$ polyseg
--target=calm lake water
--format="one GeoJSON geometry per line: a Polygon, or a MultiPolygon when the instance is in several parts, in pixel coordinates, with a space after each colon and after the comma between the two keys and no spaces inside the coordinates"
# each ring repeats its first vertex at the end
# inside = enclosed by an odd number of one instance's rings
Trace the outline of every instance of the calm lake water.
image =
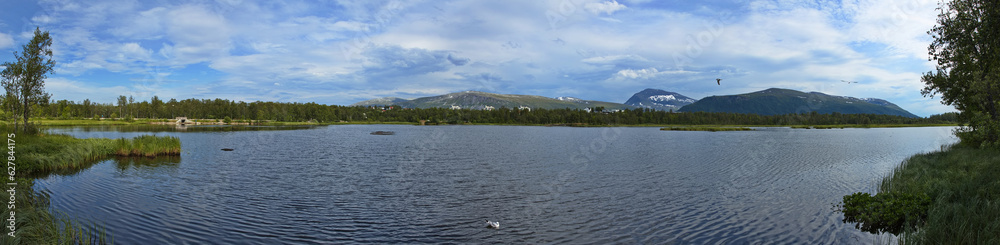
{"type": "Polygon", "coordinates": [[[949,127],[815,130],[768,128],[744,132],[677,132],[646,128],[577,128],[557,127],[352,125],[281,131],[198,132],[138,132],[90,131],[79,128],[49,130],[79,137],[130,137],[144,134],[169,135],[181,138],[183,151],[179,158],[107,160],[70,176],[51,176],[36,180],[35,190],[51,196],[51,208],[76,218],[103,224],[119,244],[152,244],[417,243],[674,243],[689,244],[724,243],[787,243],[800,244],[869,243],[879,238],[842,223],[842,216],[831,207],[849,193],[872,190],[879,179],[912,154],[933,151],[957,141],[949,127]],[[500,221],[500,230],[486,228],[485,220],[500,221]],[[376,130],[395,131],[391,136],[369,135],[376,130]]]}

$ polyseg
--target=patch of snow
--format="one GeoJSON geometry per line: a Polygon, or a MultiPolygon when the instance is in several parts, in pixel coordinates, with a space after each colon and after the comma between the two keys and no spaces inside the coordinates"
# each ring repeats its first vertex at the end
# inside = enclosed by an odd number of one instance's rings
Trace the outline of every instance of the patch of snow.
{"type": "Polygon", "coordinates": [[[651,96],[648,98],[652,101],[659,102],[673,101],[690,102],[694,102],[694,100],[692,99],[679,99],[677,98],[673,95],[653,95],[655,96],[651,96]]]}

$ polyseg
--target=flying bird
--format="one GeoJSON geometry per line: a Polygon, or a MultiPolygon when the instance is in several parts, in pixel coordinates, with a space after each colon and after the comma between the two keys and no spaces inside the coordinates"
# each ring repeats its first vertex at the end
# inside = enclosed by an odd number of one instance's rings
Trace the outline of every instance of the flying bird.
{"type": "Polygon", "coordinates": [[[850,84],[853,83],[858,83],[854,81],[850,81],[842,80],[840,81],[843,82],[850,84]]]}
{"type": "Polygon", "coordinates": [[[721,85],[721,79],[719,78],[717,78],[717,84],[720,85],[721,85]]]}

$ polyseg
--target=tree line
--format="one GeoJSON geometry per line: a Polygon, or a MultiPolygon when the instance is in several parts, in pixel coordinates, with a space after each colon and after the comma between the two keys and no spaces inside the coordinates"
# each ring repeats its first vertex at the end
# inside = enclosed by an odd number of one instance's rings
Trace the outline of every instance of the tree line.
{"type": "Polygon", "coordinates": [[[831,113],[827,114],[811,113],[780,115],[767,115],[699,112],[677,113],[647,109],[636,109],[608,112],[595,107],[591,111],[576,109],[520,109],[503,107],[493,110],[482,110],[434,108],[419,109],[396,106],[353,107],[312,103],[246,102],[221,99],[189,99],[181,100],[171,99],[164,101],[156,96],[144,101],[136,102],[133,97],[119,96],[117,103],[95,103],[89,100],[78,103],[73,101],[61,100],[35,105],[39,116],[54,119],[91,119],[96,118],[117,119],[134,118],[157,119],[171,119],[177,117],[204,119],[218,119],[229,118],[233,120],[251,121],[316,122],[321,123],[344,122],[418,122],[422,120],[432,124],[571,124],[606,125],[673,124],[706,125],[792,125],[893,124],[939,124],[956,122],[957,113],[948,113],[925,118],[911,118],[889,115],[831,113]]]}

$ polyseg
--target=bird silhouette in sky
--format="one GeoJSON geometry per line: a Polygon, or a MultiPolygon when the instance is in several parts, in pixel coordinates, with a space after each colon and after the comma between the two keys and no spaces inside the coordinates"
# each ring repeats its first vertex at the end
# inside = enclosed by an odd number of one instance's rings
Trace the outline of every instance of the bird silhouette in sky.
{"type": "Polygon", "coordinates": [[[717,78],[717,84],[720,85],[721,85],[721,78],[717,78]]]}
{"type": "Polygon", "coordinates": [[[858,82],[852,81],[841,80],[841,81],[849,84],[853,83],[857,83],[858,82]]]}

